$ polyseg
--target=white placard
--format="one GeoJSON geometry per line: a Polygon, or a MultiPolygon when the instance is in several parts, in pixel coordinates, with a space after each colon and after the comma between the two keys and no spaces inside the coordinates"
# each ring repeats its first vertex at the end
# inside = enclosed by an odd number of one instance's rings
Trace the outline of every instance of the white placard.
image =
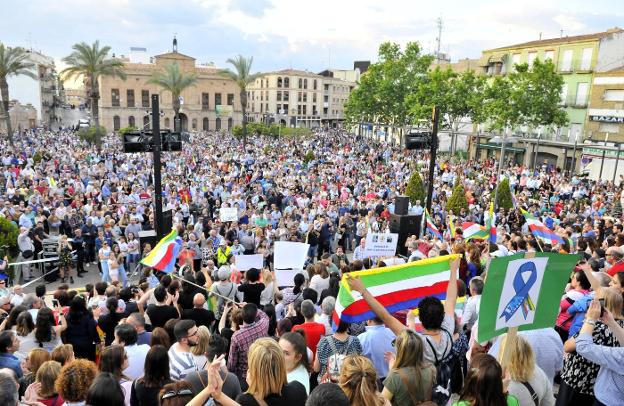
{"type": "Polygon", "coordinates": [[[274,268],[276,271],[286,269],[303,269],[309,248],[309,244],[296,242],[280,241],[276,241],[274,245],[274,268]]]}
{"type": "Polygon", "coordinates": [[[277,270],[275,271],[277,283],[277,286],[282,287],[289,287],[294,286],[294,278],[297,273],[301,273],[304,272],[300,269],[288,269],[286,270],[277,270]]]}
{"type": "Polygon", "coordinates": [[[220,219],[223,222],[234,221],[238,221],[238,213],[236,208],[223,207],[219,209],[220,219]]]}
{"type": "Polygon", "coordinates": [[[398,233],[367,233],[364,252],[364,257],[391,257],[395,256],[398,242],[398,233]]]}
{"type": "Polygon", "coordinates": [[[252,268],[255,268],[262,271],[263,265],[263,254],[255,254],[253,255],[235,255],[235,262],[236,268],[240,271],[246,271],[252,268]]]}

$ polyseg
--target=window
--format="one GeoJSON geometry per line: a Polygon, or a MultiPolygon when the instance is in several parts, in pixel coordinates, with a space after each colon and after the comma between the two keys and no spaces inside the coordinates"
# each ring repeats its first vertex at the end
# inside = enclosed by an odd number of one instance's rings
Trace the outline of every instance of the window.
{"type": "Polygon", "coordinates": [[[287,88],[289,88],[290,87],[289,83],[289,79],[290,78],[286,77],[284,79],[284,86],[282,87],[287,88]]]}
{"type": "Polygon", "coordinates": [[[209,110],[209,93],[202,93],[201,100],[202,110],[207,111],[205,110],[209,110]]]}
{"type": "Polygon", "coordinates": [[[135,97],[134,90],[132,89],[127,89],[127,107],[131,108],[135,107],[135,97]]]}
{"type": "Polygon", "coordinates": [[[549,59],[552,61],[550,62],[554,61],[554,50],[548,50],[544,52],[544,59],[545,61],[549,59]]]}
{"type": "Polygon", "coordinates": [[[277,87],[280,88],[282,87],[283,82],[281,77],[277,77],[277,87]]]}
{"type": "Polygon", "coordinates": [[[298,87],[300,90],[303,86],[303,82],[302,78],[299,78],[298,81],[298,87]]]}
{"type": "Polygon", "coordinates": [[[135,122],[135,117],[133,116],[129,116],[128,121],[128,126],[132,127],[136,127],[135,122]]]}
{"type": "Polygon", "coordinates": [[[307,115],[307,105],[303,105],[302,109],[303,113],[303,115],[307,115]]]}
{"type": "Polygon", "coordinates": [[[329,98],[328,95],[325,95],[324,98],[324,102],[327,103],[329,102],[329,98]]]}
{"type": "Polygon", "coordinates": [[[281,91],[277,91],[276,97],[277,101],[282,101],[282,93],[281,91]]]}
{"type": "Polygon", "coordinates": [[[318,80],[314,79],[313,84],[313,89],[316,90],[317,90],[317,81],[318,80]]]}
{"type": "Polygon", "coordinates": [[[215,127],[217,131],[221,130],[221,120],[220,118],[216,118],[215,127]]]}
{"type": "Polygon", "coordinates": [[[263,112],[263,108],[264,104],[262,103],[260,103],[260,112],[262,113],[263,112]]]}
{"type": "Polygon", "coordinates": [[[282,106],[283,114],[288,114],[288,110],[289,106],[288,104],[283,104],[282,106]]]}
{"type": "Polygon", "coordinates": [[[313,100],[312,98],[313,103],[316,103],[317,99],[317,94],[315,93],[311,94],[313,95],[313,100]]]}
{"type": "Polygon", "coordinates": [[[231,131],[232,129],[233,124],[233,120],[232,118],[228,118],[228,131],[231,131]]]}
{"type": "Polygon", "coordinates": [[[304,89],[305,89],[309,88],[307,86],[307,79],[304,79],[304,89]]]}
{"type": "Polygon", "coordinates": [[[145,128],[149,128],[149,116],[147,115],[146,114],[143,118],[143,127],[145,128]]]}
{"type": "Polygon", "coordinates": [[[150,99],[149,90],[143,90],[141,91],[142,107],[147,108],[151,107],[150,106],[150,99]]]}
{"type": "Polygon", "coordinates": [[[121,127],[120,122],[120,117],[118,116],[114,116],[113,119],[113,129],[114,131],[118,131],[121,127]]]}
{"type": "Polygon", "coordinates": [[[533,51],[528,53],[528,61],[529,69],[531,69],[535,60],[537,57],[537,52],[533,51]]]}
{"type": "Polygon", "coordinates": [[[573,50],[565,50],[563,54],[563,55],[560,66],[560,70],[564,72],[570,72],[572,69],[572,64],[573,50]]]}
{"type": "Polygon", "coordinates": [[[303,102],[307,102],[307,92],[303,92],[303,102]]]}
{"type": "Polygon", "coordinates": [[[297,101],[300,102],[302,101],[302,92],[298,92],[298,96],[297,101]]]}
{"type": "Polygon", "coordinates": [[[593,48],[584,48],[582,51],[582,56],[580,70],[587,71],[591,69],[592,56],[593,52],[593,48]]]}
{"type": "Polygon", "coordinates": [[[276,110],[275,108],[276,114],[283,114],[281,113],[282,105],[280,104],[276,104],[276,110]]]}
{"type": "Polygon", "coordinates": [[[302,111],[302,107],[303,106],[299,105],[297,107],[297,114],[299,115],[303,114],[301,113],[302,111]]]}
{"type": "Polygon", "coordinates": [[[313,108],[312,115],[316,116],[317,114],[318,116],[318,113],[316,105],[313,105],[313,108]]]}
{"type": "Polygon", "coordinates": [[[165,128],[169,128],[170,126],[170,120],[169,118],[165,118],[164,123],[165,128]]]}
{"type": "Polygon", "coordinates": [[[330,85],[326,84],[324,86],[324,91],[329,91],[329,86],[330,85]]]}
{"type": "Polygon", "coordinates": [[[283,101],[289,101],[289,93],[288,91],[284,91],[283,96],[283,101]]]}
{"type": "Polygon", "coordinates": [[[234,94],[228,93],[227,96],[227,105],[232,106],[234,105],[234,94]]]}
{"type": "Polygon", "coordinates": [[[192,128],[193,130],[197,130],[197,120],[198,119],[194,118],[192,120],[192,128]]]}
{"type": "Polygon", "coordinates": [[[111,103],[112,107],[119,107],[120,105],[120,98],[119,89],[111,89],[111,103]]]}
{"type": "Polygon", "coordinates": [[[588,83],[584,82],[579,82],[577,86],[576,103],[577,106],[586,106],[587,93],[588,89],[588,83]]]}
{"type": "Polygon", "coordinates": [[[265,112],[267,112],[268,114],[269,110],[269,104],[267,103],[265,103],[265,112]]]}
{"type": "Polygon", "coordinates": [[[624,90],[605,90],[603,98],[604,101],[613,101],[620,102],[624,101],[624,90]]]}
{"type": "Polygon", "coordinates": [[[215,93],[215,107],[218,106],[222,105],[222,97],[221,93],[215,93]]]}
{"type": "Polygon", "coordinates": [[[614,123],[600,123],[599,128],[599,132],[612,134],[616,134],[619,133],[620,124],[614,123]]]}
{"type": "Polygon", "coordinates": [[[566,104],[567,100],[568,88],[568,84],[566,83],[565,82],[562,86],[560,100],[561,100],[561,104],[566,104]]]}
{"type": "Polygon", "coordinates": [[[202,121],[202,130],[204,131],[208,131],[209,129],[209,119],[206,117],[204,117],[202,121]]]}

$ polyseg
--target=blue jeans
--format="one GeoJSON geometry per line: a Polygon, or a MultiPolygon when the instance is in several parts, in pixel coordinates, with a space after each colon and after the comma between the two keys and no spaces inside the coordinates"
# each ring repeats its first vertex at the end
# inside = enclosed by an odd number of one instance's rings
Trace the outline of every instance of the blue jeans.
{"type": "Polygon", "coordinates": [[[112,282],[112,281],[109,274],[108,260],[104,261],[100,261],[100,263],[102,270],[102,276],[101,281],[109,283],[112,282]]]}
{"type": "Polygon", "coordinates": [[[313,247],[312,244],[309,248],[308,255],[312,260],[313,262],[317,255],[318,249],[318,245],[314,245],[313,247]]]}

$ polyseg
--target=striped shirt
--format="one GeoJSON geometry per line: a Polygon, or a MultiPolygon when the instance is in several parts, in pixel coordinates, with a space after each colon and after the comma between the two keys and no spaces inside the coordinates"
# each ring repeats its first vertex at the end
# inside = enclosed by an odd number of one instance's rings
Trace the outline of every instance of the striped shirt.
{"type": "Polygon", "coordinates": [[[172,345],[168,352],[169,357],[170,369],[170,376],[172,380],[182,380],[190,373],[198,370],[195,360],[194,356],[189,352],[184,352],[176,351],[177,343],[172,345]]]}

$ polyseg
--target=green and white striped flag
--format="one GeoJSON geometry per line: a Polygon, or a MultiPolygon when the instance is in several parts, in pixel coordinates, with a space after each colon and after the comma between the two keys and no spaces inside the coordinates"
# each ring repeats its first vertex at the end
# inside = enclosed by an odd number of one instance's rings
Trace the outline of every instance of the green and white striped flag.
{"type": "Polygon", "coordinates": [[[575,265],[579,259],[578,255],[547,253],[521,253],[515,255],[492,259],[490,264],[480,304],[478,324],[478,341],[482,343],[496,336],[506,333],[509,327],[518,327],[519,331],[553,327],[558,313],[561,297],[575,265]]]}

